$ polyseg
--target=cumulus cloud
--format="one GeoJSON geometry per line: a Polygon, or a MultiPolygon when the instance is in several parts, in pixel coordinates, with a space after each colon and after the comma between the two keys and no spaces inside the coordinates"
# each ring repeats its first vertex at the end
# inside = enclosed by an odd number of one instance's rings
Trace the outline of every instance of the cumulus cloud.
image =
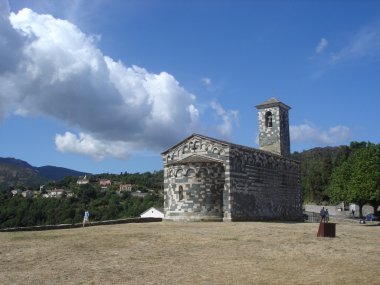
{"type": "Polygon", "coordinates": [[[212,109],[215,113],[216,115],[218,120],[222,122],[216,126],[218,133],[222,136],[230,136],[232,132],[233,128],[233,125],[238,125],[239,121],[238,122],[239,112],[235,110],[228,110],[226,111],[218,102],[214,101],[210,103],[210,105],[212,109]]]}
{"type": "Polygon", "coordinates": [[[325,38],[321,38],[321,39],[315,49],[315,51],[317,54],[322,53],[325,48],[327,47],[328,43],[328,42],[325,38]]]}
{"type": "Polygon", "coordinates": [[[0,1],[0,52],[1,56],[0,67],[0,75],[6,72],[13,71],[20,59],[21,51],[23,47],[23,40],[21,35],[16,31],[12,27],[7,16],[9,13],[9,7],[7,2],[0,1]]]}
{"type": "Polygon", "coordinates": [[[291,140],[295,142],[299,141],[310,142],[315,143],[321,145],[337,145],[342,143],[346,143],[352,136],[352,132],[348,127],[339,125],[334,127],[332,127],[327,130],[321,130],[316,127],[306,123],[307,124],[303,124],[296,126],[290,126],[290,136],[291,140]]]}
{"type": "Polygon", "coordinates": [[[97,160],[101,160],[106,157],[109,156],[122,159],[128,158],[128,152],[127,150],[131,147],[125,142],[119,141],[115,141],[109,142],[105,140],[98,140],[91,136],[87,134],[81,133],[78,136],[70,132],[67,132],[63,135],[57,134],[55,138],[55,142],[58,150],[62,152],[68,152],[91,156],[97,160]]]}
{"type": "MultiPolygon", "coordinates": [[[[79,134],[69,133],[57,134],[55,141],[58,150],[84,154],[100,159],[109,156],[125,158],[130,151],[147,149],[157,151],[169,146],[195,130],[199,124],[200,113],[196,106],[196,97],[181,86],[174,76],[166,72],[155,74],[139,66],[128,66],[103,54],[96,46],[98,38],[85,34],[74,25],[66,20],[57,19],[50,15],[38,14],[29,9],[24,9],[16,13],[9,13],[9,8],[4,1],[0,1],[0,84],[1,116],[10,111],[23,116],[34,115],[43,115],[55,118],[69,126],[80,130],[79,134]]],[[[214,102],[213,105],[223,123],[218,127],[221,133],[228,134],[232,132],[232,123],[237,120],[237,111],[224,111],[220,104],[214,102]]],[[[210,79],[204,83],[212,84],[210,79]]]]}

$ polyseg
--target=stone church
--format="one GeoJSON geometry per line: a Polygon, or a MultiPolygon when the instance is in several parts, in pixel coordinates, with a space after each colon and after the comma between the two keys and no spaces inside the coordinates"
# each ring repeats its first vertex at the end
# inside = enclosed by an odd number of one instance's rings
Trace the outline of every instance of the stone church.
{"type": "Polygon", "coordinates": [[[256,107],[258,111],[259,139],[260,149],[239,145],[197,134],[192,135],[162,153],[164,166],[164,211],[166,220],[213,221],[278,220],[293,221],[302,220],[302,211],[300,177],[300,162],[290,159],[289,119],[288,112],[290,107],[274,98],[272,98],[256,107]]]}

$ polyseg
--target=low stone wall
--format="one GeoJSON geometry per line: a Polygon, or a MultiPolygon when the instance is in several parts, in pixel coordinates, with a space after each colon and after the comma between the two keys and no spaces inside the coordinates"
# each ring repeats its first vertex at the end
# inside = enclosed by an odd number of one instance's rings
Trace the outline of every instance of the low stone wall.
{"type": "MultiPolygon", "coordinates": [[[[75,228],[79,228],[83,226],[83,224],[81,223],[77,223],[73,224],[68,224],[50,225],[46,225],[26,227],[19,227],[0,229],[0,232],[5,232],[26,231],[32,231],[53,230],[64,229],[75,228]]],[[[126,219],[111,220],[103,221],[97,221],[91,222],[90,225],[85,226],[87,227],[92,226],[109,225],[113,224],[136,223],[162,222],[162,218],[128,218],[126,219]]]]}
{"type": "MultiPolygon", "coordinates": [[[[344,217],[352,217],[352,215],[351,211],[342,209],[342,208],[341,204],[334,206],[328,206],[312,204],[305,204],[304,207],[305,212],[320,213],[321,208],[323,207],[329,211],[329,215],[333,216],[344,217]]],[[[370,213],[373,213],[373,207],[368,205],[364,205],[366,206],[363,206],[363,214],[364,216],[370,213]]],[[[355,217],[359,217],[359,210],[358,210],[356,211],[355,212],[355,217]]]]}
{"type": "Polygon", "coordinates": [[[308,212],[317,213],[319,214],[322,207],[323,207],[329,211],[329,215],[332,215],[337,216],[337,215],[341,216],[345,216],[345,212],[349,212],[347,211],[338,211],[339,207],[340,209],[340,205],[338,206],[327,206],[312,204],[305,204],[304,207],[305,211],[308,212]]]}

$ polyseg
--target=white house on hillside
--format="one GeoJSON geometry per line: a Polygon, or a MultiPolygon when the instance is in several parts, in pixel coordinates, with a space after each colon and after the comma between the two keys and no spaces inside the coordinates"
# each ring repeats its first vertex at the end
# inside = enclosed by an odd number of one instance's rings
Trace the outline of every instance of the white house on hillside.
{"type": "Polygon", "coordinates": [[[164,218],[164,214],[163,211],[157,209],[153,207],[151,207],[140,215],[141,218],[164,218]]]}
{"type": "Polygon", "coordinates": [[[83,176],[80,176],[77,181],[77,184],[80,185],[88,184],[89,182],[89,177],[88,179],[87,175],[83,176]]]}
{"type": "Polygon", "coordinates": [[[130,191],[128,192],[132,191],[132,186],[134,185],[130,184],[121,184],[119,189],[121,193],[122,192],[125,191],[130,191]]]}
{"type": "Polygon", "coordinates": [[[25,190],[27,191],[24,191],[21,193],[22,197],[27,198],[33,198],[33,191],[29,190],[25,190]]]}
{"type": "Polygon", "coordinates": [[[13,197],[22,193],[22,190],[18,189],[14,189],[16,190],[12,190],[11,192],[13,196],[13,197]]]}

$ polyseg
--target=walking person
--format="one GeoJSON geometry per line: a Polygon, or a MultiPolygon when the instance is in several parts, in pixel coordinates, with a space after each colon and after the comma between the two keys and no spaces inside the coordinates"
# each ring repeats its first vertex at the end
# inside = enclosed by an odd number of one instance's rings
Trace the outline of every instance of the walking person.
{"type": "Polygon", "coordinates": [[[84,214],[83,223],[83,227],[85,227],[85,225],[90,223],[89,221],[89,217],[90,215],[88,210],[85,210],[84,214]]]}

